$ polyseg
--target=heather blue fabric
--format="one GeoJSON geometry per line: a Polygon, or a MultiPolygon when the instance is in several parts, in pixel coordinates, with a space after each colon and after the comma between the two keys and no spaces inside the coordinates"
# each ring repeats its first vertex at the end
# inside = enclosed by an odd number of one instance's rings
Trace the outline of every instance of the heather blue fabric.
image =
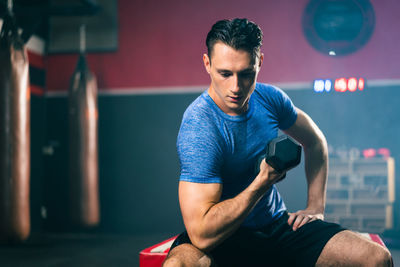
{"type": "MultiPolygon", "coordinates": [[[[177,147],[181,169],[180,181],[185,181],[199,183],[223,183],[223,188],[221,200],[232,198],[244,190],[255,178],[255,165],[258,158],[262,153],[267,143],[278,134],[278,129],[284,130],[293,125],[297,117],[297,113],[293,104],[287,95],[277,87],[265,84],[257,83],[249,102],[249,109],[244,113],[238,116],[230,116],[223,112],[215,103],[205,90],[185,111],[177,140],[177,147]]],[[[243,223],[243,227],[256,228],[265,226],[281,216],[286,209],[285,205],[276,187],[274,185],[259,202],[243,223]]]]}

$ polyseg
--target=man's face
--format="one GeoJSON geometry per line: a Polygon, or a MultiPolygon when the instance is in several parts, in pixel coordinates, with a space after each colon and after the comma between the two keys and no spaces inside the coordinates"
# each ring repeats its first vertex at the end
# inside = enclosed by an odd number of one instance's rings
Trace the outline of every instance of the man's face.
{"type": "Polygon", "coordinates": [[[211,53],[211,58],[206,54],[204,54],[203,59],[205,67],[211,78],[211,85],[209,89],[209,95],[219,107],[223,111],[227,114],[232,116],[239,115],[247,110],[250,97],[254,90],[258,73],[260,69],[263,59],[263,54],[255,58],[252,58],[251,54],[244,50],[237,50],[221,42],[216,42],[211,53]]]}

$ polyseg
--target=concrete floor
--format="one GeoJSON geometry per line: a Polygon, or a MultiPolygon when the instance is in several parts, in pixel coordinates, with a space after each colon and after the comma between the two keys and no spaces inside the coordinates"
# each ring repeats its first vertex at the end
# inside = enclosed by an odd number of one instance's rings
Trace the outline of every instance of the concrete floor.
{"type": "MultiPolygon", "coordinates": [[[[20,266],[29,267],[40,267],[99,266],[122,266],[139,267],[139,251],[150,246],[160,242],[170,237],[169,235],[161,234],[146,235],[138,236],[128,235],[86,234],[42,234],[40,235],[33,235],[25,244],[19,245],[6,245],[0,246],[0,266],[11,267],[16,267],[20,266]]],[[[395,263],[400,263],[400,247],[398,247],[399,242],[395,242],[397,247],[393,248],[388,248],[391,250],[395,263]]]]}
{"type": "Polygon", "coordinates": [[[95,234],[43,234],[32,236],[25,244],[15,245],[0,246],[0,266],[11,267],[40,267],[99,266],[122,266],[139,267],[139,251],[170,237],[162,234],[148,235],[142,236],[95,234]]]}

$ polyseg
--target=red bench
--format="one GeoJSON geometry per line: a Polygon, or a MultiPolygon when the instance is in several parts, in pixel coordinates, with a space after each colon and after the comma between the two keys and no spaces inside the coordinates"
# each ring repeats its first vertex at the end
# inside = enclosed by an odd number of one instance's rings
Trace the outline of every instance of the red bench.
{"type": "Polygon", "coordinates": [[[143,250],[139,253],[139,266],[142,267],[161,267],[163,262],[167,255],[173,242],[176,238],[178,236],[175,236],[155,245],[152,246],[143,250]]]}

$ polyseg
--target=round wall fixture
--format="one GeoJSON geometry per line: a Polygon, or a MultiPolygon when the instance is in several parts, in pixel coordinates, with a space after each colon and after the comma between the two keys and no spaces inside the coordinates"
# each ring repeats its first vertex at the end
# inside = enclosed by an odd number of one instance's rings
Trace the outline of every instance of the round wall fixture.
{"type": "Polygon", "coordinates": [[[307,5],[304,11],[302,22],[303,30],[307,40],[315,49],[324,54],[334,56],[340,56],[349,54],[355,52],[367,43],[373,33],[375,22],[375,17],[373,8],[369,0],[311,0],[307,5]]]}

